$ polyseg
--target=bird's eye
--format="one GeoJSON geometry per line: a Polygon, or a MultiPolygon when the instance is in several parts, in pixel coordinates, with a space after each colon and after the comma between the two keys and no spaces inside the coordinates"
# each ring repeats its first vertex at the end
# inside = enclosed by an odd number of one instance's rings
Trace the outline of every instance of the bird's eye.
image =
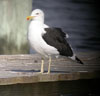
{"type": "Polygon", "coordinates": [[[36,13],[36,15],[39,15],[39,13],[36,13]]]}

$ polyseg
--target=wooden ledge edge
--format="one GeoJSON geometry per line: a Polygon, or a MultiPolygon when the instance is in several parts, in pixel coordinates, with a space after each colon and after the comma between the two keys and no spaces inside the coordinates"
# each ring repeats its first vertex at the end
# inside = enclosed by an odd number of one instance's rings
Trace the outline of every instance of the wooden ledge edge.
{"type": "Polygon", "coordinates": [[[66,73],[57,73],[45,74],[47,73],[41,74],[37,74],[29,76],[22,76],[16,77],[4,78],[0,78],[0,85],[6,85],[17,84],[32,83],[46,82],[50,82],[63,81],[69,81],[70,79],[70,81],[74,80],[87,79],[93,79],[100,78],[99,73],[100,75],[100,71],[97,71],[93,72],[80,72],[66,73]]]}

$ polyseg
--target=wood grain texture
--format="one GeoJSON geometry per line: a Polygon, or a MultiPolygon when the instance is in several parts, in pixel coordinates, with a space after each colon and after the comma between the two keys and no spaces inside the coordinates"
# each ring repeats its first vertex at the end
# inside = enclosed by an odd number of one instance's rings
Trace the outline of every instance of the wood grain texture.
{"type": "Polygon", "coordinates": [[[27,22],[26,17],[30,15],[32,8],[32,0],[0,0],[0,54],[15,54],[24,53],[22,54],[26,53],[26,55],[29,51],[27,50],[29,50],[27,40],[27,33],[28,23],[30,22],[27,22]]]}
{"type": "Polygon", "coordinates": [[[99,78],[100,68],[100,56],[99,52],[92,52],[88,53],[79,53],[78,56],[84,63],[84,65],[79,64],[65,57],[61,57],[57,59],[55,58],[52,59],[51,72],[50,74],[46,74],[48,66],[48,59],[45,59],[45,63],[44,68],[45,72],[42,74],[38,73],[40,72],[41,62],[41,58],[38,54],[30,55],[26,54],[14,55],[0,55],[0,85],[14,84],[19,83],[30,83],[43,82],[60,81],[71,80],[86,79],[99,78]]]}

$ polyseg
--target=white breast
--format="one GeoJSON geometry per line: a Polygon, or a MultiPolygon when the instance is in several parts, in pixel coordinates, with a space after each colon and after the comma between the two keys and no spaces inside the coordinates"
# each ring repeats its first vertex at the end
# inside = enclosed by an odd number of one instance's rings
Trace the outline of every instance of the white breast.
{"type": "Polygon", "coordinates": [[[29,27],[28,38],[30,45],[32,48],[33,49],[39,53],[46,56],[51,55],[58,55],[59,53],[55,47],[54,49],[54,47],[47,44],[42,37],[42,34],[45,34],[45,32],[43,27],[41,23],[37,22],[31,22],[30,26],[29,27]]]}

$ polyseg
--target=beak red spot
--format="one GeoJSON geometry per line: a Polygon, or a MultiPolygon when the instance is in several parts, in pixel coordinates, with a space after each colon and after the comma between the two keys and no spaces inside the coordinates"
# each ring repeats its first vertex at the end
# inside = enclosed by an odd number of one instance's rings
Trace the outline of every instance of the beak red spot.
{"type": "Polygon", "coordinates": [[[29,18],[26,19],[29,20],[29,18]]]}

